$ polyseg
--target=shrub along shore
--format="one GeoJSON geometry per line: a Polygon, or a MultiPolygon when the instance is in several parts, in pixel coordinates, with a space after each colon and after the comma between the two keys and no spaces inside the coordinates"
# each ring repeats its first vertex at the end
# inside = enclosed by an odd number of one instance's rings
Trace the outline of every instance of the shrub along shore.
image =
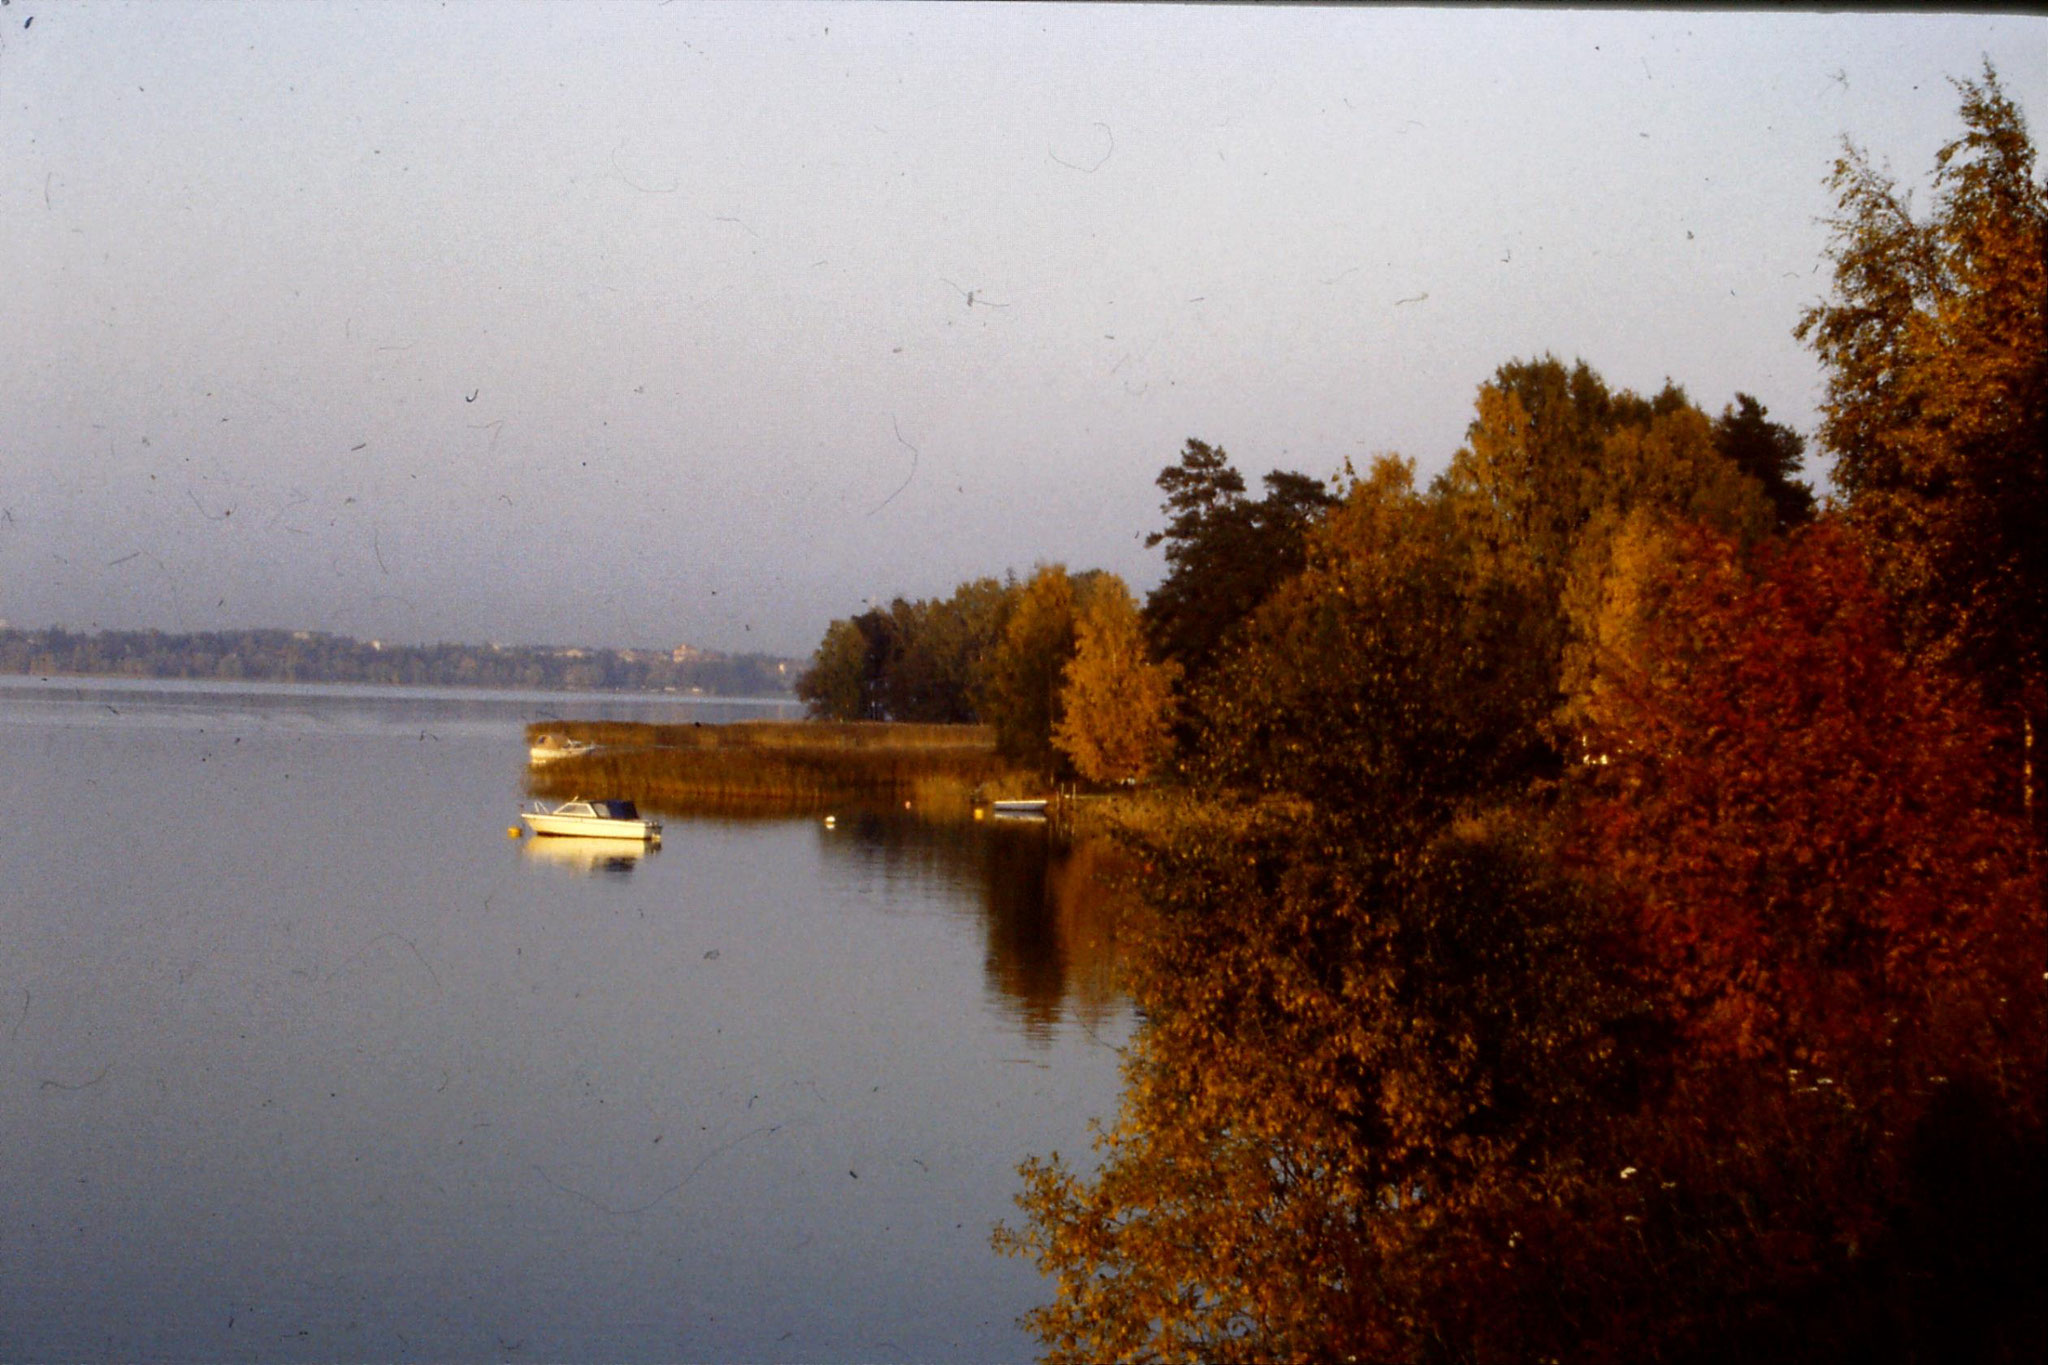
{"type": "Polygon", "coordinates": [[[528,726],[528,743],[553,735],[596,745],[589,753],[534,764],[528,782],[535,795],[550,798],[589,795],[620,796],[665,809],[722,812],[804,811],[845,804],[901,805],[929,813],[966,814],[976,802],[1026,794],[1037,780],[998,757],[993,731],[988,726],[869,722],[767,721],[712,725],[662,725],[590,721],[552,721],[528,726]]]}

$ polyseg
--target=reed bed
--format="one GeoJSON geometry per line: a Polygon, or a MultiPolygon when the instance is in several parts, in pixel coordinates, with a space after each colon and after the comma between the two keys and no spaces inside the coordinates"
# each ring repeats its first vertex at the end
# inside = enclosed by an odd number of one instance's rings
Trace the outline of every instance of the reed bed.
{"type": "Polygon", "coordinates": [[[701,723],[670,725],[601,721],[555,721],[530,724],[527,728],[529,743],[545,734],[581,739],[603,747],[797,751],[807,753],[837,750],[980,750],[994,754],[993,728],[981,725],[918,724],[883,722],[753,721],[706,725],[701,723]]]}
{"type": "Polygon", "coordinates": [[[529,743],[545,734],[585,740],[599,747],[589,753],[534,766],[528,784],[535,795],[556,798],[578,795],[623,796],[657,809],[742,814],[763,814],[851,805],[909,805],[926,813],[965,813],[977,799],[1006,794],[1029,780],[1009,770],[997,755],[989,727],[801,722],[746,722],[727,725],[654,725],[608,722],[554,722],[528,726],[529,743]]]}

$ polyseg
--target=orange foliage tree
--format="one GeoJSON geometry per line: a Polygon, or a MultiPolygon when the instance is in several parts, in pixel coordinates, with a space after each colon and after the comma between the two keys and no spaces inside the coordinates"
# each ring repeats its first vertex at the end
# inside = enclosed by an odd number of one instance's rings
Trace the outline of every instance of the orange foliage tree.
{"type": "Polygon", "coordinates": [[[2048,773],[2033,755],[2048,724],[2048,420],[2048,193],[2024,119],[1987,64],[1980,80],[1957,82],[1963,131],[1936,154],[1932,213],[1916,219],[1908,196],[1859,149],[1848,147],[1834,169],[1833,296],[1809,310],[1798,328],[1828,369],[1820,442],[1835,458],[1834,480],[1884,586],[1901,607],[1909,647],[1971,670],[2025,735],[2037,838],[2048,823],[2048,773]]]}
{"type": "Polygon", "coordinates": [[[1001,633],[989,651],[976,691],[977,712],[995,731],[998,750],[1008,761],[1052,775],[1062,758],[1052,739],[1062,716],[1062,683],[1077,645],[1077,618],[1099,573],[1093,572],[1070,576],[1062,564],[1041,564],[1016,592],[1001,633]]]}
{"type": "Polygon", "coordinates": [[[1156,848],[1152,907],[1122,923],[1124,952],[1148,1021],[1130,1048],[1123,1113],[1099,1138],[1100,1164],[1085,1176],[1056,1155],[1026,1164],[1025,1224],[1000,1231],[998,1247],[1031,1258],[1060,1286],[1057,1298],[1028,1318],[1054,1362],[1398,1360],[1473,1353],[1521,1358],[1536,1340],[1576,1341],[1540,1293],[1501,1311],[1503,1265],[1527,1275],[1538,1234],[1568,1217],[1589,1170],[1613,1170],[1607,1131],[1591,1117],[1630,1089],[1633,1060],[1611,1034],[1640,1007],[1587,932],[1590,905],[1552,874],[1525,830],[1473,822],[1418,848],[1366,814],[1266,807],[1194,818],[1156,848]]]}
{"type": "Polygon", "coordinates": [[[1076,650],[1065,669],[1059,717],[1052,738],[1082,777],[1094,782],[1115,783],[1149,778],[1171,754],[1174,687],[1180,673],[1176,664],[1154,662],[1149,656],[1142,621],[1135,601],[1121,580],[1105,574],[1097,583],[1077,618],[1076,650]]]}

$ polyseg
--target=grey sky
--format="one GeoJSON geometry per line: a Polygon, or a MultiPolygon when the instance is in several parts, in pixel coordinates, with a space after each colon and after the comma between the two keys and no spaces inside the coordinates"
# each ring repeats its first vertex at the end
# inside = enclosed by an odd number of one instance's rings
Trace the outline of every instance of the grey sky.
{"type": "Polygon", "coordinates": [[[0,236],[10,265],[0,344],[0,615],[17,625],[189,629],[275,624],[385,637],[810,650],[829,618],[1046,558],[1156,582],[1157,472],[1191,435],[1225,446],[1250,477],[1280,465],[1319,475],[1390,449],[1439,470],[1459,444],[1477,386],[1504,360],[1552,351],[1642,390],[1673,377],[1712,412],[1742,389],[1810,432],[1820,373],[1789,331],[1824,286],[1824,177],[1845,133],[1915,181],[1956,127],[1952,78],[1992,60],[2038,130],[2048,115],[2048,22],[2028,16],[1070,7],[10,3],[0,10],[0,236]]]}

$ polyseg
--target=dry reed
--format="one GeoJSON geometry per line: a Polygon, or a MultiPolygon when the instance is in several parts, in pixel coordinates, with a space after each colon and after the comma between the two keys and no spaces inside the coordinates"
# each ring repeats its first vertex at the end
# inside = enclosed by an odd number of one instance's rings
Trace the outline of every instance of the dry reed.
{"type": "Polygon", "coordinates": [[[995,753],[992,732],[984,726],[746,722],[724,725],[652,725],[615,722],[555,722],[528,726],[529,743],[545,735],[583,740],[598,746],[590,752],[534,766],[528,784],[538,796],[602,795],[627,797],[657,809],[759,814],[843,805],[910,805],[925,812],[965,813],[977,797],[1016,786],[1019,780],[995,753]]]}

